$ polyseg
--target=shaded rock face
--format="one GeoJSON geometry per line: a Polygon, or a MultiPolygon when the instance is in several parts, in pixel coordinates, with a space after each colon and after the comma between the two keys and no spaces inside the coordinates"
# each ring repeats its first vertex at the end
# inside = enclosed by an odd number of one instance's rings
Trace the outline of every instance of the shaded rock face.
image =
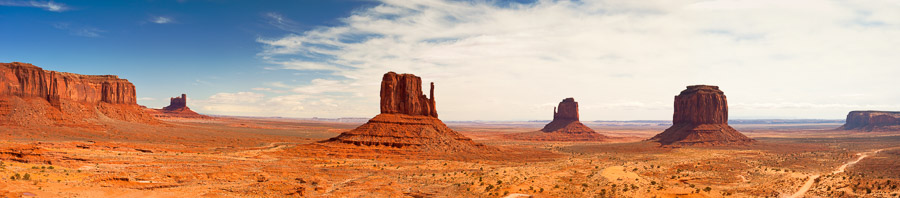
{"type": "Polygon", "coordinates": [[[186,94],[181,94],[181,97],[174,97],[170,98],[170,105],[165,107],[161,109],[149,109],[148,112],[159,118],[206,118],[209,116],[202,115],[197,113],[190,109],[187,105],[187,99],[186,94]]]}
{"type": "Polygon", "coordinates": [[[186,94],[183,94],[179,97],[174,97],[170,98],[170,105],[163,108],[165,110],[170,110],[168,111],[176,110],[184,108],[187,108],[186,102],[187,96],[186,98],[186,94]]]}
{"type": "Polygon", "coordinates": [[[880,111],[851,111],[847,116],[845,125],[839,128],[839,130],[847,130],[870,131],[900,131],[900,112],[880,111]]]}
{"type": "Polygon", "coordinates": [[[125,79],[121,79],[114,75],[82,75],[62,72],[48,71],[27,63],[14,62],[12,63],[0,63],[0,95],[26,97],[37,97],[44,98],[50,103],[59,106],[59,99],[64,99],[78,102],[87,103],[136,104],[136,95],[135,86],[125,79]]]}
{"type": "Polygon", "coordinates": [[[746,144],[755,142],[728,125],[728,113],[727,100],[724,94],[717,86],[699,85],[690,86],[675,97],[673,120],[673,126],[649,140],[659,142],[664,145],[719,145],[746,144]]]}
{"type": "Polygon", "coordinates": [[[364,124],[350,131],[345,132],[324,142],[329,143],[339,143],[343,145],[370,146],[385,146],[385,148],[394,148],[409,149],[421,151],[477,153],[496,149],[477,143],[446,126],[442,121],[437,118],[433,97],[434,83],[431,84],[431,99],[422,94],[420,77],[410,74],[397,74],[393,72],[389,72],[384,75],[381,90],[381,113],[364,124]]]}
{"type": "Polygon", "coordinates": [[[92,125],[86,120],[108,118],[132,122],[157,123],[155,119],[143,112],[136,102],[136,93],[135,86],[126,79],[121,79],[114,75],[84,75],[44,70],[39,67],[27,63],[14,62],[10,63],[0,63],[0,118],[0,125],[29,126],[52,125],[64,125],[81,126],[92,125]]]}
{"type": "Polygon", "coordinates": [[[538,132],[529,133],[513,134],[511,138],[516,139],[542,141],[603,141],[609,139],[609,137],[598,133],[580,122],[579,117],[578,103],[572,98],[566,98],[560,102],[558,106],[554,109],[553,120],[538,132]]]}
{"type": "Polygon", "coordinates": [[[430,99],[422,93],[421,86],[421,81],[420,77],[410,74],[397,74],[393,72],[389,72],[384,74],[380,92],[381,100],[381,113],[388,114],[422,115],[423,116],[438,117],[435,106],[434,93],[434,84],[431,82],[430,95],[430,99]]]}

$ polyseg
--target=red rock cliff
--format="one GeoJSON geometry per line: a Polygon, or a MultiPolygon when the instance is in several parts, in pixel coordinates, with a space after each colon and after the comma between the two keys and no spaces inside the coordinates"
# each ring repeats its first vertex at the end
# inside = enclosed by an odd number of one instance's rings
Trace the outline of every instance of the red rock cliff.
{"type": "Polygon", "coordinates": [[[845,130],[879,131],[900,130],[900,112],[880,111],[851,111],[847,116],[845,125],[844,125],[838,129],[845,130]]]}
{"type": "Polygon", "coordinates": [[[673,124],[680,124],[684,123],[695,124],[727,124],[728,114],[727,100],[723,92],[716,86],[696,85],[694,86],[689,86],[677,96],[675,96],[673,124]]]}
{"type": "Polygon", "coordinates": [[[421,81],[420,77],[410,74],[399,74],[391,72],[384,74],[380,92],[381,100],[381,113],[388,114],[425,115],[424,116],[438,117],[435,106],[434,94],[434,84],[431,82],[430,99],[422,93],[421,86],[421,81]]]}
{"type": "Polygon", "coordinates": [[[574,98],[567,98],[559,103],[558,108],[554,108],[554,120],[572,120],[579,121],[578,103],[574,101],[574,98]]]}
{"type": "Polygon", "coordinates": [[[38,97],[47,99],[50,103],[58,106],[60,98],[78,102],[89,103],[136,104],[136,97],[135,86],[125,79],[121,79],[114,75],[84,75],[43,70],[39,67],[27,63],[14,62],[10,63],[0,63],[0,95],[7,95],[23,97],[38,97]]]}
{"type": "Polygon", "coordinates": [[[717,86],[701,85],[689,86],[677,96],[675,96],[673,120],[674,125],[649,140],[655,141],[665,145],[721,145],[744,144],[755,142],[754,140],[747,137],[728,125],[728,110],[726,98],[724,94],[717,86]]]}

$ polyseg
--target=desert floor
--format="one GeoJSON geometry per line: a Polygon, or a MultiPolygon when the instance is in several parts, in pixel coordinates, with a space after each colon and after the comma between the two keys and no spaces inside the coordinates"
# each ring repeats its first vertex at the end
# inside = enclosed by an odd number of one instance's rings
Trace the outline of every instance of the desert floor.
{"type": "Polygon", "coordinates": [[[758,142],[754,145],[726,147],[661,147],[657,144],[642,141],[667,128],[660,125],[634,126],[590,126],[601,133],[620,138],[616,142],[527,142],[502,139],[504,134],[535,131],[545,123],[514,122],[504,123],[448,122],[450,127],[481,143],[499,148],[505,155],[439,157],[405,152],[388,148],[328,148],[316,143],[355,127],[362,123],[334,123],[292,119],[234,118],[209,119],[171,119],[160,125],[147,125],[105,120],[100,128],[89,129],[55,126],[27,128],[0,126],[0,195],[14,197],[274,197],[298,196],[319,197],[623,197],[896,197],[900,194],[900,133],[832,131],[834,124],[804,124],[732,125],[758,142]]]}

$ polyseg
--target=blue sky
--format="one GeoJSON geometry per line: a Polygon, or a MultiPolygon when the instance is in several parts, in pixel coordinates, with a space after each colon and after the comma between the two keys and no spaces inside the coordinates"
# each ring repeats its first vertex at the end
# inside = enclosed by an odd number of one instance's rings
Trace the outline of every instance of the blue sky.
{"type": "Polygon", "coordinates": [[[370,117],[378,113],[378,93],[380,76],[387,71],[418,74],[426,82],[435,82],[438,111],[444,120],[522,120],[549,119],[553,108],[562,98],[573,97],[579,101],[583,120],[671,119],[673,96],[690,84],[718,84],[729,98],[731,118],[807,118],[842,119],[850,109],[900,110],[900,94],[895,87],[900,81],[900,56],[895,55],[900,38],[900,0],[849,1],[827,0],[692,0],[500,1],[392,0],[366,1],[56,1],[0,0],[0,62],[24,61],[52,70],[85,74],[115,74],[132,81],[138,88],[139,104],[157,108],[167,105],[167,98],[187,92],[191,108],[204,114],[303,117],[370,117]]]}
{"type": "Polygon", "coordinates": [[[291,72],[263,69],[268,66],[255,55],[263,48],[256,40],[261,37],[274,37],[319,26],[336,24],[339,17],[348,15],[352,10],[373,3],[357,1],[99,1],[12,1],[0,0],[0,27],[4,27],[0,35],[0,62],[18,61],[31,63],[50,70],[87,74],[116,74],[133,82],[139,87],[138,97],[151,100],[141,100],[141,104],[153,107],[160,107],[166,105],[168,97],[185,93],[198,97],[236,90],[247,90],[259,86],[267,79],[278,78],[282,79],[311,80],[305,75],[295,75],[291,72]],[[271,16],[290,18],[294,22],[289,30],[273,25],[271,16]],[[49,3],[64,7],[59,11],[35,5],[45,5],[49,3]]]}

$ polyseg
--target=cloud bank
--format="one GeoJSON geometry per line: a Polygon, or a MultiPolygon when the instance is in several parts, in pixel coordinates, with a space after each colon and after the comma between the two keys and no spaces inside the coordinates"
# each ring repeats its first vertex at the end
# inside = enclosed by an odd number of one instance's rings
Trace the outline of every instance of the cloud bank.
{"type": "Polygon", "coordinates": [[[619,0],[591,1],[540,1],[530,4],[431,0],[416,1],[384,0],[381,5],[361,9],[342,19],[340,24],[277,37],[256,39],[263,47],[258,57],[272,69],[316,74],[316,80],[283,86],[265,86],[254,90],[253,101],[227,101],[254,108],[232,111],[207,104],[208,113],[268,112],[272,115],[307,117],[371,116],[378,113],[378,92],[381,75],[388,71],[417,74],[426,82],[436,82],[437,108],[444,120],[515,120],[550,119],[553,106],[565,97],[575,97],[582,107],[582,118],[586,120],[671,119],[673,97],[688,85],[711,84],[720,86],[732,104],[731,117],[824,118],[842,118],[849,110],[871,107],[900,110],[900,95],[893,86],[900,83],[896,46],[900,44],[900,1],[879,0],[862,2],[819,0],[780,1],[776,0],[679,0],[641,1],[619,0]],[[293,104],[304,106],[289,112],[271,110],[269,105],[285,105],[281,109],[291,109],[293,104]],[[328,99],[333,106],[313,105],[306,101],[328,99]],[[300,104],[275,103],[296,96],[300,104]],[[286,91],[280,95],[266,91],[286,91]],[[275,95],[260,96],[264,92],[275,95]]]}

